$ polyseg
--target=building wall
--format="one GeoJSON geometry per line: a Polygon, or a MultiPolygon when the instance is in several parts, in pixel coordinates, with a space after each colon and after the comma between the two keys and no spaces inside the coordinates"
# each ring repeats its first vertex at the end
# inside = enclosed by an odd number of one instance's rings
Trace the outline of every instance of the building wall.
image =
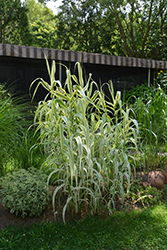
{"type": "MultiPolygon", "coordinates": [[[[22,94],[27,94],[30,99],[29,93],[29,89],[31,82],[37,78],[42,78],[49,83],[49,77],[47,71],[46,63],[44,59],[35,59],[14,57],[0,56],[0,83],[8,82],[7,83],[11,90],[15,93],[19,91],[22,94]]],[[[89,73],[92,73],[92,79],[96,81],[97,84],[102,84],[111,80],[113,83],[115,91],[121,91],[132,88],[137,85],[147,82],[148,78],[148,69],[146,68],[129,67],[121,66],[115,66],[95,64],[83,63],[84,73],[84,77],[88,78],[89,73]]],[[[64,84],[66,77],[66,71],[64,66],[60,66],[59,62],[57,60],[56,67],[56,71],[55,80],[61,80],[64,84]]],[[[46,92],[41,86],[38,91],[36,96],[36,100],[38,101],[43,99],[46,93],[46,92]]],[[[65,65],[70,68],[72,73],[77,74],[74,69],[75,63],[73,62],[62,61],[61,63],[65,65]]],[[[153,81],[153,74],[154,72],[152,68],[151,73],[151,81],[153,81]]],[[[107,95],[110,94],[105,90],[107,95]]],[[[31,92],[32,93],[34,88],[33,88],[31,92]]],[[[51,59],[50,62],[51,65],[51,59]]]]}

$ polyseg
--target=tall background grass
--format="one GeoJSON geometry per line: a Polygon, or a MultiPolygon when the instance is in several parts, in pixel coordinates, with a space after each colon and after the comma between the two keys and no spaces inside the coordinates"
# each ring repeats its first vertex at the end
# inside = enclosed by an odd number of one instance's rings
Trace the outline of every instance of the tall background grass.
{"type": "Polygon", "coordinates": [[[26,169],[31,166],[35,166],[40,168],[41,161],[38,156],[39,154],[34,157],[33,158],[33,154],[38,152],[40,150],[33,151],[33,148],[35,148],[35,143],[37,143],[37,135],[35,139],[34,135],[33,128],[30,129],[29,127],[32,123],[33,118],[29,111],[27,111],[32,109],[32,107],[28,101],[25,101],[25,98],[17,97],[12,95],[8,89],[7,90],[6,84],[0,84],[0,174],[2,175],[6,173],[6,171],[13,170],[16,168],[24,168],[26,169]]]}
{"type": "Polygon", "coordinates": [[[149,87],[143,84],[125,93],[125,97],[124,103],[130,107],[134,111],[132,112],[134,119],[138,120],[140,131],[140,148],[141,152],[144,152],[145,156],[145,163],[144,163],[147,167],[151,166],[156,167],[160,167],[166,163],[166,156],[161,153],[166,152],[167,148],[167,95],[166,91],[167,77],[167,72],[160,71],[157,76],[154,85],[149,87]]]}

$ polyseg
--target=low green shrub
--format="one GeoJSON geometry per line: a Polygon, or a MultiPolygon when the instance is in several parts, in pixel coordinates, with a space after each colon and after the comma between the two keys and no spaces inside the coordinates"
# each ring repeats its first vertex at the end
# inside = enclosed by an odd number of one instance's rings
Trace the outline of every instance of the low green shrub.
{"type": "Polygon", "coordinates": [[[17,170],[12,173],[8,173],[3,177],[0,178],[0,197],[2,197],[1,201],[6,208],[9,208],[11,213],[16,213],[16,215],[20,214],[24,219],[27,215],[32,216],[39,216],[44,209],[47,203],[48,199],[48,195],[46,187],[46,182],[47,176],[39,170],[32,168],[27,169],[29,170],[21,169],[17,170]]]}

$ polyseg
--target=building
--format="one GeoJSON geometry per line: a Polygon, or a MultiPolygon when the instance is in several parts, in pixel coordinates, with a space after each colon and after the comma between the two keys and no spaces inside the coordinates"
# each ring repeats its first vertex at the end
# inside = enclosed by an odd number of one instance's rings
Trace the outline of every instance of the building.
{"type": "MultiPolygon", "coordinates": [[[[148,86],[153,83],[154,73],[157,71],[167,69],[167,61],[161,61],[137,58],[124,57],[118,56],[100,54],[69,51],[53,49],[47,49],[6,44],[0,44],[0,83],[6,82],[14,88],[14,91],[19,91],[23,93],[29,94],[29,88],[32,81],[37,78],[40,77],[47,81],[49,81],[44,54],[45,54],[49,61],[55,60],[57,69],[55,79],[59,80],[63,83],[65,81],[66,71],[64,65],[71,69],[72,73],[74,73],[74,67],[76,62],[81,62],[83,66],[86,78],[91,72],[92,78],[98,85],[112,80],[115,91],[120,90],[129,89],[137,85],[147,82],[148,86]]],[[[46,93],[42,87],[40,87],[37,94],[37,99],[42,100],[46,93]]]]}

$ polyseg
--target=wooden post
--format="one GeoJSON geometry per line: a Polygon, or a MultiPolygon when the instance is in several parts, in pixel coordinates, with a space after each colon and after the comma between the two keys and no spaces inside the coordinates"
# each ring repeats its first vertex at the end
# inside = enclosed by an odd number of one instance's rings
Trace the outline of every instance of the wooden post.
{"type": "Polygon", "coordinates": [[[61,61],[59,61],[59,80],[62,84],[62,68],[61,61]]]}
{"type": "Polygon", "coordinates": [[[148,87],[150,87],[150,79],[151,71],[152,70],[148,69],[148,87]]]}

